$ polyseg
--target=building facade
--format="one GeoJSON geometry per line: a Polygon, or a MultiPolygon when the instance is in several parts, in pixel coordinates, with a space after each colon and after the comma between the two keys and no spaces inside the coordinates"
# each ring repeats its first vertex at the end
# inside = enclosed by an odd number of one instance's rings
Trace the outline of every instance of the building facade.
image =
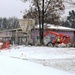
{"type": "MultiPolygon", "coordinates": [[[[5,41],[10,40],[12,44],[20,44],[18,45],[25,44],[23,45],[33,44],[38,45],[40,42],[39,32],[39,28],[37,24],[35,27],[35,21],[31,19],[30,20],[26,19],[28,20],[23,19],[25,20],[21,19],[19,21],[20,28],[13,29],[1,30],[0,31],[0,40],[1,40],[5,41]]],[[[45,26],[46,30],[45,28],[44,31],[47,30],[52,30],[52,31],[60,33],[65,34],[69,36],[70,36],[71,40],[71,42],[75,41],[75,29],[71,28],[64,27],[60,26],[56,26],[48,24],[48,25],[45,26]]],[[[46,38],[45,41],[49,41],[53,39],[54,36],[49,34],[46,38]]]]}

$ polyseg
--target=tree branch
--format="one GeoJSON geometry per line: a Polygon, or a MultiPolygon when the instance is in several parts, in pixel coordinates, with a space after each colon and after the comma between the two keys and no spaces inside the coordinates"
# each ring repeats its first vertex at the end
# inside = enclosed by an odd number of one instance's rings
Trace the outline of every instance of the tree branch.
{"type": "Polygon", "coordinates": [[[48,4],[44,12],[45,14],[47,10],[49,5],[51,2],[51,0],[49,0],[48,4]]]}

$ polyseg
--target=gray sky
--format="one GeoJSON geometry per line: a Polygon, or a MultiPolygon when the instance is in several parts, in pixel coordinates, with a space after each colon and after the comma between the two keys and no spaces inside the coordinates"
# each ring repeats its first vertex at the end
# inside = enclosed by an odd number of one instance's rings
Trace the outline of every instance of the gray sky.
{"type": "Polygon", "coordinates": [[[23,14],[22,12],[19,11],[24,11],[24,10],[29,8],[28,5],[29,7],[29,3],[23,3],[22,1],[18,0],[0,0],[0,17],[7,17],[5,18],[13,17],[14,16],[18,18],[22,18],[23,14]]]}

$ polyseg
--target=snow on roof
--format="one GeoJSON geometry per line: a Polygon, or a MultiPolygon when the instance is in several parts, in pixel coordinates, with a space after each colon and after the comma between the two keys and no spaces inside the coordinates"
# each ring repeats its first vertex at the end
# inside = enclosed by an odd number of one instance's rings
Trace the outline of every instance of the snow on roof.
{"type": "MultiPolygon", "coordinates": [[[[61,26],[50,24],[44,24],[44,26],[48,29],[55,30],[53,29],[57,30],[70,31],[75,31],[75,29],[73,28],[72,28],[61,26]]],[[[35,25],[37,26],[35,28],[39,29],[39,25],[35,25]]]]}
{"type": "Polygon", "coordinates": [[[48,27],[46,28],[51,29],[62,30],[71,31],[75,31],[75,29],[73,28],[66,27],[62,26],[59,26],[55,25],[57,26],[49,24],[47,25],[48,27]]]}

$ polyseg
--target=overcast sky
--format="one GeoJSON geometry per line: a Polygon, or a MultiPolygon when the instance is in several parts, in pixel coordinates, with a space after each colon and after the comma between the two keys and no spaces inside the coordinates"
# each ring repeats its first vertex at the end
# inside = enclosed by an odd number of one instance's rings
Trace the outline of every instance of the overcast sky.
{"type": "MultiPolygon", "coordinates": [[[[22,18],[23,15],[23,13],[19,11],[24,11],[24,10],[29,8],[29,3],[24,3],[21,1],[20,0],[0,0],[0,17],[6,17],[6,18],[13,17],[14,16],[18,18],[22,18]]],[[[65,14],[68,10],[71,9],[70,6],[69,9],[67,9],[67,11],[65,11],[65,14]]],[[[67,3],[66,5],[68,5],[67,3]]],[[[72,9],[73,9],[73,6],[72,9]]],[[[74,8],[75,8],[75,7],[74,8]]],[[[66,15],[66,14],[65,15],[66,15]]]]}
{"type": "Polygon", "coordinates": [[[22,18],[23,14],[22,12],[19,11],[24,11],[24,10],[29,8],[28,5],[29,7],[29,3],[23,3],[22,1],[18,0],[0,0],[0,17],[7,17],[5,18],[13,17],[14,16],[18,18],[22,18]]]}

